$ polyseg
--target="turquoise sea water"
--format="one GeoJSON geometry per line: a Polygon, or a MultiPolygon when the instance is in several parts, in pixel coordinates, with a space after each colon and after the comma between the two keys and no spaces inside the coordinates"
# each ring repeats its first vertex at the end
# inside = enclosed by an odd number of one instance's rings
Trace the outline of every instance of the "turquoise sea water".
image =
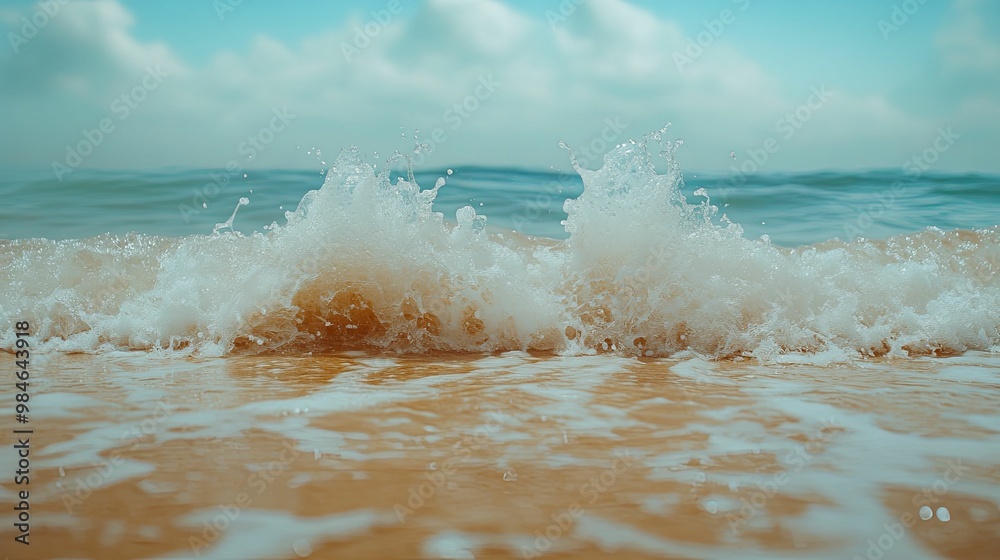
{"type": "MultiPolygon", "coordinates": [[[[0,189],[5,203],[0,213],[0,239],[33,238],[66,239],[135,232],[167,237],[212,233],[214,224],[227,221],[242,196],[250,202],[239,210],[234,228],[247,234],[275,221],[283,224],[285,211],[294,210],[305,192],[321,187],[324,175],[318,171],[256,170],[230,176],[223,170],[187,169],[166,171],[76,171],[59,181],[49,172],[8,171],[0,174],[0,189]]],[[[692,203],[704,200],[691,193],[703,187],[713,203],[752,238],[765,234],[777,245],[791,247],[839,238],[845,241],[859,236],[877,239],[934,227],[947,230],[988,227],[1000,224],[1000,177],[980,174],[928,174],[916,177],[897,170],[858,172],[764,173],[743,177],[693,173],[685,174],[683,191],[692,203]]],[[[489,225],[552,238],[565,238],[563,200],[579,196],[584,186],[578,174],[469,166],[455,169],[450,177],[445,170],[419,172],[414,176],[421,187],[431,188],[439,177],[447,177],[447,185],[440,190],[433,207],[454,222],[457,209],[467,204],[488,217],[489,225]]]]}

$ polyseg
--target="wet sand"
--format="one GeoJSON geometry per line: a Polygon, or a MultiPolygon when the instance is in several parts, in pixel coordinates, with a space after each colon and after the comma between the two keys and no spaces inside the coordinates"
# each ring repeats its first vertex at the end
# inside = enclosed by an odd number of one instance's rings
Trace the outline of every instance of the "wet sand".
{"type": "MultiPolygon", "coordinates": [[[[704,360],[692,355],[643,361],[609,356],[559,357],[524,354],[389,357],[354,353],[298,357],[266,356],[205,360],[158,358],[145,353],[32,357],[30,546],[15,543],[9,508],[0,531],[9,558],[217,558],[221,559],[370,558],[996,558],[1000,531],[1000,356],[972,352],[949,358],[875,359],[826,366],[704,360]],[[920,519],[922,505],[931,507],[931,519],[920,519]]],[[[0,502],[8,509],[15,501],[13,436],[7,428],[1,460],[0,502]]],[[[7,383],[2,396],[13,412],[13,385],[7,383]]]]}

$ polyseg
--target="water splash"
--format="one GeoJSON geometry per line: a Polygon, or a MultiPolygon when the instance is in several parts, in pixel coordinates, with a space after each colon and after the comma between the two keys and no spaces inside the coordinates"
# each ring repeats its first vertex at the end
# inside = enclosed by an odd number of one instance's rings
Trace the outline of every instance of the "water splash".
{"type": "MultiPolygon", "coordinates": [[[[673,155],[681,143],[666,141],[664,129],[613,148],[598,170],[583,169],[569,156],[586,187],[580,198],[565,201],[567,240],[557,241],[488,230],[485,216],[466,205],[450,220],[432,207],[445,178],[422,190],[414,179],[409,155],[397,153],[378,170],[353,149],[345,150],[332,164],[320,189],[307,193],[285,220],[251,236],[217,235],[232,226],[244,197],[226,222],[216,225],[213,234],[169,239],[134,234],[55,242],[42,240],[4,241],[0,314],[30,320],[42,347],[56,351],[154,350],[211,356],[245,352],[299,352],[365,348],[404,352],[492,352],[510,350],[662,357],[686,350],[710,357],[776,361],[849,359],[860,356],[942,354],[995,347],[1000,339],[1000,286],[997,281],[1000,233],[997,228],[974,231],[930,230],[884,241],[830,242],[794,249],[775,248],[766,238],[746,240],[741,227],[720,215],[705,190],[693,204],[682,195],[683,177],[673,155]],[[395,178],[390,169],[404,167],[407,176],[395,178]]],[[[5,326],[0,342],[10,350],[15,334],[5,326]]]]}

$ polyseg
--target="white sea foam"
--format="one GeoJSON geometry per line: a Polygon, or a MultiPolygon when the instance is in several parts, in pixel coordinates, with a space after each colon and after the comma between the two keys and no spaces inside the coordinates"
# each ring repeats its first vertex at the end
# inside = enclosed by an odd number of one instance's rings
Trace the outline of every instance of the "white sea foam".
{"type": "Polygon", "coordinates": [[[172,240],[135,234],[65,241],[25,240],[0,242],[0,348],[14,348],[14,321],[28,320],[37,345],[51,351],[76,352],[139,350],[215,356],[246,352],[363,349],[406,352],[532,350],[570,354],[606,352],[634,356],[664,356],[687,350],[708,357],[752,357],[767,361],[793,361],[813,355],[827,361],[862,355],[944,354],[995,348],[1000,340],[1000,229],[944,231],[932,229],[883,241],[830,242],[793,249],[776,248],[765,239],[749,240],[707,200],[691,205],[680,192],[682,178],[672,156],[673,146],[652,135],[645,142],[624,144],[612,151],[599,171],[578,170],[586,187],[581,197],[565,203],[567,241],[542,240],[486,230],[486,219],[469,206],[459,210],[452,223],[431,206],[445,179],[422,191],[412,178],[391,183],[389,171],[376,172],[354,149],[343,152],[320,189],[305,195],[295,212],[286,213],[287,223],[246,238],[230,230],[172,240]],[[667,172],[656,172],[649,149],[663,146],[667,172]]]}

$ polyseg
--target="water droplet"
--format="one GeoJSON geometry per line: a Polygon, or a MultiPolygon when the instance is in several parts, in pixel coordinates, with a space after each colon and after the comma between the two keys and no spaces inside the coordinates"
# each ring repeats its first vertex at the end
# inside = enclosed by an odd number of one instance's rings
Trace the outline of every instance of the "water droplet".
{"type": "Polygon", "coordinates": [[[517,479],[517,474],[513,472],[509,471],[508,471],[504,473],[503,478],[504,481],[516,481],[517,479]]]}
{"type": "Polygon", "coordinates": [[[710,501],[706,503],[706,509],[709,513],[714,515],[718,512],[718,508],[716,502],[714,501],[710,501]]]}
{"type": "Polygon", "coordinates": [[[944,507],[939,507],[936,513],[938,519],[943,522],[948,522],[950,519],[950,513],[948,509],[944,507]]]}
{"type": "Polygon", "coordinates": [[[453,174],[453,170],[449,168],[448,170],[447,168],[447,175],[449,175],[449,176],[453,174]]]}
{"type": "Polygon", "coordinates": [[[922,506],[919,511],[919,517],[923,520],[930,520],[933,515],[932,509],[927,506],[922,506]]]}
{"type": "Polygon", "coordinates": [[[243,178],[247,178],[248,176],[247,172],[246,174],[245,172],[243,175],[243,178]]]}
{"type": "Polygon", "coordinates": [[[202,205],[203,209],[207,209],[207,203],[203,203],[202,205]]]}

